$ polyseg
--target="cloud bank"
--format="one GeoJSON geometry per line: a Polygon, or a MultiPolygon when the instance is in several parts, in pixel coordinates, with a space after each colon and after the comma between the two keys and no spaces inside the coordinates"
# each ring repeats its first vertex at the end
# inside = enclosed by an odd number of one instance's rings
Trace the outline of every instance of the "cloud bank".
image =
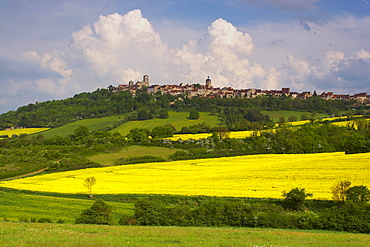
{"type": "MultiPolygon", "coordinates": [[[[138,8],[123,15],[117,13],[99,16],[98,20],[72,33],[69,45],[63,49],[46,52],[30,51],[23,53],[24,65],[29,68],[36,68],[37,76],[19,78],[11,77],[7,78],[8,87],[0,93],[0,104],[6,104],[9,95],[19,97],[19,101],[31,101],[69,97],[82,91],[92,91],[98,88],[105,88],[110,85],[126,84],[130,80],[140,80],[144,74],[148,74],[152,84],[204,83],[205,78],[210,75],[214,86],[222,87],[276,89],[283,87],[290,87],[294,90],[331,90],[339,93],[348,92],[370,91],[370,55],[368,47],[360,43],[350,46],[347,42],[352,40],[345,36],[344,28],[356,37],[361,36],[360,40],[366,40],[368,34],[360,34],[360,27],[370,27],[370,18],[359,19],[349,16],[331,22],[319,23],[297,21],[292,23],[265,24],[254,29],[238,28],[228,21],[221,18],[213,21],[198,39],[189,40],[180,47],[170,47],[155,30],[150,21],[144,17],[138,8]]],[[[283,1],[265,1],[274,5],[278,8],[289,2],[283,1]]],[[[300,7],[313,8],[317,0],[310,0],[300,7]]],[[[289,1],[291,7],[295,1],[289,1]]]]}

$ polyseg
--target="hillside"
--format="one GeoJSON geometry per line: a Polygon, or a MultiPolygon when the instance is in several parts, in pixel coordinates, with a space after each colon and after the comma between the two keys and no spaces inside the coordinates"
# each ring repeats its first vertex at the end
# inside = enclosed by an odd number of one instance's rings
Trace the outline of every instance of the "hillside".
{"type": "Polygon", "coordinates": [[[224,117],[224,123],[234,130],[248,130],[243,128],[240,121],[244,119],[250,121],[261,121],[251,116],[248,116],[248,112],[252,109],[260,111],[296,111],[314,113],[334,114],[338,115],[342,112],[352,111],[356,107],[362,115],[365,108],[363,105],[356,105],[356,101],[350,100],[345,101],[339,100],[327,100],[317,97],[313,97],[306,99],[301,99],[285,97],[261,97],[244,99],[240,98],[203,98],[195,97],[190,99],[184,95],[173,96],[166,94],[162,95],[158,94],[149,94],[139,90],[134,98],[129,92],[124,91],[118,92],[111,92],[104,89],[100,89],[93,92],[89,92],[77,94],[72,98],[42,102],[38,102],[20,107],[15,111],[10,111],[0,115],[0,129],[14,126],[29,127],[43,127],[50,128],[59,127],[69,123],[84,119],[106,117],[132,113],[138,114],[143,111],[148,119],[154,118],[158,117],[161,109],[165,109],[169,111],[183,112],[189,112],[192,108],[202,112],[212,112],[212,114],[219,115],[224,117]]]}
{"type": "Polygon", "coordinates": [[[189,113],[187,112],[168,112],[169,116],[167,119],[157,119],[159,118],[154,119],[139,121],[130,121],[119,126],[115,128],[110,131],[112,133],[117,132],[123,135],[127,135],[131,129],[136,128],[145,128],[151,130],[157,126],[169,125],[169,124],[173,125],[176,129],[176,131],[180,131],[183,127],[187,127],[203,123],[207,123],[212,128],[219,126],[220,122],[218,117],[207,112],[200,112],[200,117],[197,119],[188,119],[189,113]]]}

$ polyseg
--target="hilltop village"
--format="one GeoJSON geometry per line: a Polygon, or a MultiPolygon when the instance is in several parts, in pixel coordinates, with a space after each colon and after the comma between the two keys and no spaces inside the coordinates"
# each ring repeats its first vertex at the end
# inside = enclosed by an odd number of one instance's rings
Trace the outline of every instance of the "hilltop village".
{"type": "MultiPolygon", "coordinates": [[[[193,84],[165,85],[149,85],[149,75],[144,75],[142,81],[137,81],[135,84],[132,80],[127,84],[120,84],[116,87],[111,85],[107,89],[113,92],[124,91],[128,91],[135,96],[137,90],[146,88],[148,94],[153,94],[160,92],[163,94],[169,94],[174,96],[179,95],[186,95],[190,98],[196,97],[213,98],[254,98],[262,95],[279,97],[284,95],[296,98],[306,99],[313,96],[310,91],[301,92],[299,93],[290,91],[290,88],[283,88],[279,90],[245,89],[235,89],[231,87],[216,88],[212,86],[212,82],[208,75],[204,85],[197,84],[193,84]]],[[[370,96],[365,92],[352,95],[348,94],[335,94],[332,92],[324,92],[316,96],[329,100],[348,100],[353,99],[362,102],[370,102],[370,96]]]]}

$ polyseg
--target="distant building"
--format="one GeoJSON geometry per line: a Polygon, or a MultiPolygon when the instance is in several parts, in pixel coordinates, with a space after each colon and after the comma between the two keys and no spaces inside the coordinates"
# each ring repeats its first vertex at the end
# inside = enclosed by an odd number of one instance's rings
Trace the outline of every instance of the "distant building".
{"type": "MultiPolygon", "coordinates": [[[[179,85],[149,85],[149,75],[144,75],[142,81],[137,81],[135,84],[131,79],[126,86],[126,84],[120,84],[116,87],[111,85],[107,88],[112,92],[123,91],[128,91],[134,96],[136,96],[136,90],[146,88],[148,94],[154,94],[159,92],[162,94],[167,94],[175,96],[180,95],[184,95],[189,98],[197,97],[218,98],[255,98],[260,96],[273,97],[288,96],[294,98],[306,99],[313,96],[309,91],[299,93],[297,92],[291,92],[290,88],[283,88],[279,90],[244,89],[233,89],[232,87],[216,88],[212,87],[212,82],[208,75],[204,85],[200,85],[197,83],[192,84],[192,85],[180,83],[179,85]]],[[[345,100],[354,99],[360,102],[370,102],[370,96],[366,92],[353,95],[336,95],[332,92],[327,93],[323,92],[319,97],[329,100],[345,100]]]]}

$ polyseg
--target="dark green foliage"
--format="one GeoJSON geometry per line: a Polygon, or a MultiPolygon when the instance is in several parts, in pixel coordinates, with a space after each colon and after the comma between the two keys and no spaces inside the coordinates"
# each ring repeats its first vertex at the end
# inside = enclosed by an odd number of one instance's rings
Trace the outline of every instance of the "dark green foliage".
{"type": "Polygon", "coordinates": [[[189,114],[189,117],[187,118],[192,119],[198,119],[200,115],[198,111],[194,110],[191,110],[189,114]]]}
{"type": "Polygon", "coordinates": [[[135,218],[133,217],[135,216],[128,215],[125,215],[121,216],[121,217],[118,222],[119,225],[136,225],[137,223],[135,218]]]}
{"type": "Polygon", "coordinates": [[[142,143],[148,141],[150,133],[151,132],[147,129],[141,128],[133,128],[135,129],[131,129],[129,134],[127,135],[127,139],[128,137],[130,141],[137,143],[142,143]]]}
{"type": "Polygon", "coordinates": [[[162,108],[159,112],[158,118],[163,119],[168,119],[169,117],[169,115],[167,110],[168,109],[162,108]]]}
{"type": "Polygon", "coordinates": [[[83,210],[80,216],[76,218],[76,224],[113,224],[112,220],[111,211],[112,211],[110,206],[100,199],[97,199],[92,206],[88,209],[83,210]]]}
{"type": "Polygon", "coordinates": [[[135,214],[132,216],[123,216],[121,220],[121,224],[128,224],[135,223],[139,225],[186,226],[222,226],[245,227],[279,228],[284,229],[317,229],[346,231],[366,233],[370,233],[370,205],[364,204],[357,204],[346,202],[342,208],[334,207],[329,208],[320,213],[315,213],[311,211],[300,212],[302,211],[289,212],[285,211],[282,207],[274,203],[260,203],[238,199],[223,199],[219,198],[209,199],[202,199],[195,201],[182,201],[167,203],[160,200],[140,200],[135,205],[135,214]]]}
{"type": "Polygon", "coordinates": [[[115,164],[116,165],[123,165],[132,164],[143,163],[160,162],[165,162],[166,160],[160,157],[154,156],[147,155],[143,156],[135,157],[122,158],[118,160],[115,164]]]}
{"type": "Polygon", "coordinates": [[[48,218],[41,218],[36,221],[39,223],[52,223],[52,221],[48,218]]]}
{"type": "Polygon", "coordinates": [[[164,126],[158,126],[152,129],[150,136],[153,138],[159,138],[172,137],[175,131],[175,130],[174,126],[170,125],[166,125],[164,126]]]}
{"type": "Polygon", "coordinates": [[[190,134],[203,133],[207,133],[211,131],[211,127],[206,123],[199,123],[201,124],[193,125],[192,125],[188,127],[182,127],[181,131],[178,133],[185,134],[190,134]]]}
{"type": "Polygon", "coordinates": [[[346,201],[341,207],[333,207],[325,211],[320,218],[320,222],[323,229],[327,230],[344,231],[364,233],[370,233],[370,205],[366,204],[362,204],[354,203],[350,201],[346,201]]]}
{"type": "Polygon", "coordinates": [[[149,111],[148,111],[144,109],[143,110],[139,110],[137,116],[138,116],[138,120],[144,120],[151,119],[153,118],[149,111]]]}
{"type": "Polygon", "coordinates": [[[304,188],[295,188],[287,192],[283,191],[283,197],[285,197],[285,201],[288,206],[289,207],[294,210],[304,210],[305,205],[305,201],[307,197],[311,197],[314,196],[310,193],[306,193],[304,188]]]}
{"type": "Polygon", "coordinates": [[[346,194],[346,199],[352,201],[356,203],[363,202],[367,203],[370,199],[370,192],[367,186],[355,186],[350,188],[345,192],[346,194]]]}

